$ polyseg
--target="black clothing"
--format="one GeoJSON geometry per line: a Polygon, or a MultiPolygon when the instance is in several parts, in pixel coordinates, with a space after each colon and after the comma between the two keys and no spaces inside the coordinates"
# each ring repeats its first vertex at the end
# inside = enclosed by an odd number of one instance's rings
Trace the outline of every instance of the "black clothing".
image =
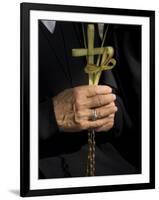
{"type": "MultiPolygon", "coordinates": [[[[55,32],[52,35],[43,24],[39,21],[39,178],[46,178],[71,177],[85,176],[86,172],[87,146],[87,131],[76,133],[64,133],[59,131],[56,121],[51,98],[55,96],[65,89],[88,84],[88,78],[84,71],[84,67],[86,63],[85,57],[72,57],[72,48],[84,48],[81,23],[63,22],[56,22],[55,32]]],[[[116,103],[118,110],[115,117],[115,125],[109,132],[96,133],[96,175],[106,175],[121,174],[138,173],[140,168],[140,155],[136,160],[136,155],[140,153],[140,112],[140,91],[137,89],[140,88],[140,70],[140,56],[136,58],[135,52],[137,55],[141,52],[139,48],[137,53],[130,44],[132,42],[131,33],[137,32],[139,41],[140,39],[140,26],[122,26],[112,25],[108,35],[106,45],[115,47],[116,52],[115,57],[117,60],[117,66],[111,71],[104,71],[101,78],[100,84],[105,84],[112,87],[117,96],[116,103]],[[136,148],[134,155],[130,143],[131,141],[135,142],[137,137],[136,148]],[[134,69],[129,66],[135,67],[135,74],[129,71],[134,69]],[[132,104],[132,94],[136,109],[134,112],[134,104],[132,104]],[[136,169],[132,166],[129,162],[133,163],[136,169]],[[118,39],[118,35],[122,38],[124,40],[118,39]],[[135,77],[135,83],[131,84],[135,77]],[[126,53],[129,57],[124,57],[126,53]],[[124,157],[130,161],[125,161],[124,157]],[[123,33],[128,37],[124,37],[123,33]],[[127,77],[131,73],[131,77],[127,77]],[[117,150],[113,147],[116,146],[117,150]]],[[[98,34],[95,34],[95,47],[100,46],[100,39],[98,34]]]]}

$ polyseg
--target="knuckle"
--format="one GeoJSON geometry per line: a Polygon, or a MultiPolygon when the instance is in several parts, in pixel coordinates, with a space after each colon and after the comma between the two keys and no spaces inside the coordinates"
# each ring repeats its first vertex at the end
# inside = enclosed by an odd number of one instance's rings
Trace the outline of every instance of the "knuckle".
{"type": "Polygon", "coordinates": [[[109,94],[107,97],[107,102],[110,103],[114,103],[114,94],[109,94]]]}
{"type": "Polygon", "coordinates": [[[75,113],[74,120],[75,118],[75,123],[78,123],[76,124],[80,123],[81,117],[81,115],[79,111],[76,111],[75,113]]]}
{"type": "Polygon", "coordinates": [[[106,90],[107,88],[107,92],[111,93],[112,92],[112,88],[111,87],[107,85],[106,88],[107,86],[106,90]]]}
{"type": "Polygon", "coordinates": [[[75,115],[74,120],[76,124],[79,124],[79,119],[77,115],[75,115]]]}
{"type": "Polygon", "coordinates": [[[87,128],[84,122],[83,121],[79,121],[78,126],[80,130],[85,130],[87,128]]]}
{"type": "Polygon", "coordinates": [[[78,112],[81,107],[81,103],[79,99],[75,99],[75,107],[78,112]]]}
{"type": "Polygon", "coordinates": [[[109,109],[109,114],[112,115],[114,115],[116,109],[114,105],[113,107],[111,107],[110,111],[109,109]]]}
{"type": "Polygon", "coordinates": [[[97,99],[98,105],[101,106],[103,101],[102,100],[102,96],[99,96],[98,94],[97,99]]]}
{"type": "Polygon", "coordinates": [[[85,97],[84,92],[81,92],[84,90],[81,90],[78,86],[76,89],[75,87],[73,92],[74,98],[74,102],[76,110],[82,109],[81,108],[81,107],[86,105],[85,100],[86,100],[85,97]]]}
{"type": "Polygon", "coordinates": [[[113,120],[115,115],[113,114],[115,113],[111,114],[110,113],[109,118],[113,120]]]}
{"type": "Polygon", "coordinates": [[[106,118],[109,114],[110,116],[110,109],[106,108],[103,110],[104,114],[103,114],[106,118]]]}
{"type": "Polygon", "coordinates": [[[94,85],[93,89],[94,87],[94,93],[97,94],[98,94],[98,86],[96,85],[94,85]]]}
{"type": "Polygon", "coordinates": [[[97,117],[98,119],[99,117],[99,119],[103,117],[102,113],[100,109],[96,109],[97,117]]]}
{"type": "Polygon", "coordinates": [[[116,110],[115,106],[111,106],[110,108],[106,108],[105,111],[105,115],[109,116],[109,117],[113,116],[116,110]]]}
{"type": "Polygon", "coordinates": [[[96,127],[98,127],[102,125],[100,121],[95,121],[97,122],[93,125],[96,127]]]}
{"type": "Polygon", "coordinates": [[[115,107],[111,107],[111,109],[110,109],[108,114],[109,114],[110,117],[113,117],[114,116],[116,111],[116,107],[114,106],[115,107]]]}
{"type": "Polygon", "coordinates": [[[84,130],[85,128],[85,124],[82,118],[82,116],[83,116],[81,111],[76,111],[74,115],[74,121],[76,125],[79,130],[84,130]]]}
{"type": "Polygon", "coordinates": [[[109,109],[105,111],[105,115],[110,118],[110,117],[112,113],[112,109],[109,109]]]}
{"type": "Polygon", "coordinates": [[[110,108],[110,109],[115,106],[114,100],[113,102],[110,102],[106,107],[106,108],[110,108]]]}
{"type": "Polygon", "coordinates": [[[114,94],[112,94],[112,101],[115,101],[116,99],[116,95],[114,94]]]}
{"type": "Polygon", "coordinates": [[[75,99],[79,97],[80,95],[80,91],[78,87],[74,87],[76,88],[73,88],[73,94],[75,99]]]}
{"type": "Polygon", "coordinates": [[[113,106],[115,106],[115,102],[113,100],[112,105],[113,106]]]}
{"type": "Polygon", "coordinates": [[[74,100],[75,107],[77,111],[80,110],[82,105],[83,105],[83,101],[82,100],[80,97],[81,96],[76,96],[74,100]]]}

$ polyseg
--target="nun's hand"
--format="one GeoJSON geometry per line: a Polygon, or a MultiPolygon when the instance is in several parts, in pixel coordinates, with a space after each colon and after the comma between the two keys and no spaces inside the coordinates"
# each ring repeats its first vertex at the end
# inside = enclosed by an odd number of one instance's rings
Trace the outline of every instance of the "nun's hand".
{"type": "Polygon", "coordinates": [[[115,112],[117,111],[117,107],[115,106],[115,102],[116,96],[112,93],[112,89],[108,86],[99,85],[97,86],[81,86],[65,90],[53,98],[53,103],[55,115],[58,126],[61,131],[66,132],[79,132],[83,130],[90,129],[94,129],[98,132],[103,131],[107,131],[113,127],[114,123],[115,112]]]}

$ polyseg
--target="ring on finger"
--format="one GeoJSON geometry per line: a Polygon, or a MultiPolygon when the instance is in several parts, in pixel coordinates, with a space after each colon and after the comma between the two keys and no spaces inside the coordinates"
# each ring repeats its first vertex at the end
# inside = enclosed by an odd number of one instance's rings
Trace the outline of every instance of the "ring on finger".
{"type": "Polygon", "coordinates": [[[94,121],[98,119],[97,113],[95,108],[94,110],[93,108],[92,113],[93,111],[92,118],[93,122],[94,121]]]}

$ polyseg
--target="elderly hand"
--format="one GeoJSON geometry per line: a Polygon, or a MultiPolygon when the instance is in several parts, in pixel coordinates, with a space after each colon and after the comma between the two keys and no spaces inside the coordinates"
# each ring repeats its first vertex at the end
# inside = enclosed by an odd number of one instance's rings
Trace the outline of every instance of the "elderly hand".
{"type": "Polygon", "coordinates": [[[60,130],[64,132],[77,132],[88,129],[95,129],[96,132],[103,131],[107,131],[112,128],[114,124],[114,120],[115,112],[117,111],[117,107],[115,106],[115,102],[116,96],[112,93],[112,89],[107,86],[95,86],[81,86],[65,90],[57,95],[57,96],[53,98],[53,103],[56,120],[60,130]],[[95,111],[96,115],[96,120],[92,120],[95,111]]]}

